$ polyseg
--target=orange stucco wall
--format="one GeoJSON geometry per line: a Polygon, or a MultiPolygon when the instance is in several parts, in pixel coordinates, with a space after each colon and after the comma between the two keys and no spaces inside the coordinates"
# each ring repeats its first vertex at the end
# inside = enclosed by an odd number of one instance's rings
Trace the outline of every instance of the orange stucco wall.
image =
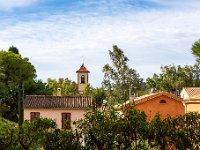
{"type": "Polygon", "coordinates": [[[163,119],[168,115],[170,115],[172,117],[176,117],[178,115],[184,115],[185,109],[183,103],[180,101],[175,100],[163,95],[147,101],[136,104],[135,108],[141,111],[144,111],[147,116],[147,121],[151,121],[158,112],[160,114],[162,119],[163,119]],[[164,100],[167,102],[161,105],[160,100],[164,100]]]}
{"type": "MultiPolygon", "coordinates": [[[[80,119],[84,117],[85,110],[81,109],[66,109],[68,110],[64,109],[27,109],[27,107],[24,111],[24,119],[26,120],[30,120],[30,113],[33,112],[40,112],[40,117],[46,118],[50,118],[54,120],[57,124],[57,127],[60,128],[61,128],[62,122],[62,118],[61,114],[64,113],[71,113],[71,120],[72,122],[80,119]]],[[[73,124],[71,124],[72,128],[74,127],[73,124]]]]}

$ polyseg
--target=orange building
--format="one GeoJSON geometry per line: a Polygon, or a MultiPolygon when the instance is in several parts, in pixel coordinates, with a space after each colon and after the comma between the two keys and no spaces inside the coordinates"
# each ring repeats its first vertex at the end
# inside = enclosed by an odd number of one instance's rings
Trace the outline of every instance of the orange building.
{"type": "Polygon", "coordinates": [[[147,121],[149,121],[153,119],[158,112],[163,120],[165,117],[166,119],[167,115],[169,115],[174,118],[175,117],[179,115],[184,115],[185,111],[185,109],[183,103],[182,104],[183,99],[173,94],[165,92],[157,92],[159,93],[154,93],[135,98],[133,101],[135,102],[135,108],[141,111],[144,111],[147,116],[147,121]]]}

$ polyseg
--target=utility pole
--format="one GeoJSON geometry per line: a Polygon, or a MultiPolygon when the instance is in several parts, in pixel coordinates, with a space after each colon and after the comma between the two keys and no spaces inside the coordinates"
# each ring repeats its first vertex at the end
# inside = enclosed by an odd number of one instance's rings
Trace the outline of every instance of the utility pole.
{"type": "Polygon", "coordinates": [[[24,119],[24,103],[23,105],[24,101],[24,85],[22,81],[20,81],[18,89],[18,109],[19,117],[18,124],[20,128],[22,124],[24,119]]]}

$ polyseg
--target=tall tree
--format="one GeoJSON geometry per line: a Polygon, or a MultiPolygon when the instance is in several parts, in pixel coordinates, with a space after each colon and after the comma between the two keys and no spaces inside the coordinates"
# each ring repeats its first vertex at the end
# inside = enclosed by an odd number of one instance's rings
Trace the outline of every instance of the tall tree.
{"type": "Polygon", "coordinates": [[[172,65],[168,66],[161,66],[162,73],[160,74],[154,74],[152,78],[147,78],[147,82],[146,80],[147,85],[149,88],[153,88],[157,90],[161,90],[171,92],[176,90],[180,90],[184,87],[191,87],[200,86],[200,69],[199,65],[196,65],[196,64],[192,66],[187,65],[183,67],[179,66],[181,65],[176,66],[172,65]]]}
{"type": "Polygon", "coordinates": [[[104,89],[102,88],[97,88],[93,90],[92,93],[92,99],[94,103],[98,105],[102,105],[104,100],[106,100],[107,96],[107,95],[104,89]]]}
{"type": "Polygon", "coordinates": [[[196,41],[192,46],[192,53],[196,58],[197,62],[200,62],[200,39],[196,41]]]}
{"type": "Polygon", "coordinates": [[[57,88],[61,88],[61,92],[63,96],[69,95],[67,96],[76,95],[78,94],[77,84],[73,81],[69,80],[68,78],[64,79],[65,78],[59,78],[58,80],[49,78],[48,77],[47,86],[52,89],[53,93],[51,94],[56,95],[57,92],[57,88]]]}
{"type": "Polygon", "coordinates": [[[12,52],[16,54],[19,54],[19,51],[17,47],[11,46],[10,46],[8,50],[10,52],[12,52]]]}
{"type": "Polygon", "coordinates": [[[30,79],[32,79],[36,77],[36,71],[33,65],[30,63],[28,58],[23,58],[21,55],[14,53],[11,51],[5,52],[7,51],[0,51],[0,83],[3,88],[3,90],[1,90],[0,95],[2,95],[3,98],[1,100],[2,103],[6,104],[8,111],[4,112],[3,115],[5,117],[11,120],[13,120],[17,121],[17,110],[18,106],[17,102],[18,98],[18,93],[19,95],[21,88],[18,86],[20,85],[26,81],[30,79]]]}
{"type": "Polygon", "coordinates": [[[25,95],[52,95],[53,93],[53,89],[48,86],[46,82],[45,84],[42,80],[31,79],[27,81],[26,81],[24,85],[25,87],[25,95]]]}
{"type": "Polygon", "coordinates": [[[119,100],[119,102],[122,102],[128,99],[129,93],[129,89],[130,89],[134,92],[141,88],[142,80],[139,76],[139,74],[134,69],[130,68],[129,67],[127,63],[129,59],[125,56],[123,51],[116,45],[115,46],[114,44],[112,52],[110,49],[109,52],[110,58],[112,62],[112,64],[111,65],[107,64],[103,67],[104,77],[103,83],[102,83],[104,88],[107,89],[110,97],[119,100]]]}
{"type": "Polygon", "coordinates": [[[84,89],[83,94],[85,96],[91,96],[94,90],[94,88],[89,84],[87,84],[84,89]]]}

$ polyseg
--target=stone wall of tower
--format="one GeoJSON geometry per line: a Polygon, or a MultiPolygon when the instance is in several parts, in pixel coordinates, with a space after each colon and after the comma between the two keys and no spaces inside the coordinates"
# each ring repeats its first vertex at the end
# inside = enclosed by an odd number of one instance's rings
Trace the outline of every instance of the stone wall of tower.
{"type": "Polygon", "coordinates": [[[79,93],[81,93],[82,94],[86,86],[89,82],[88,75],[88,73],[77,73],[77,79],[78,89],[79,93]],[[81,83],[81,76],[84,75],[85,77],[85,83],[81,83]]]}

